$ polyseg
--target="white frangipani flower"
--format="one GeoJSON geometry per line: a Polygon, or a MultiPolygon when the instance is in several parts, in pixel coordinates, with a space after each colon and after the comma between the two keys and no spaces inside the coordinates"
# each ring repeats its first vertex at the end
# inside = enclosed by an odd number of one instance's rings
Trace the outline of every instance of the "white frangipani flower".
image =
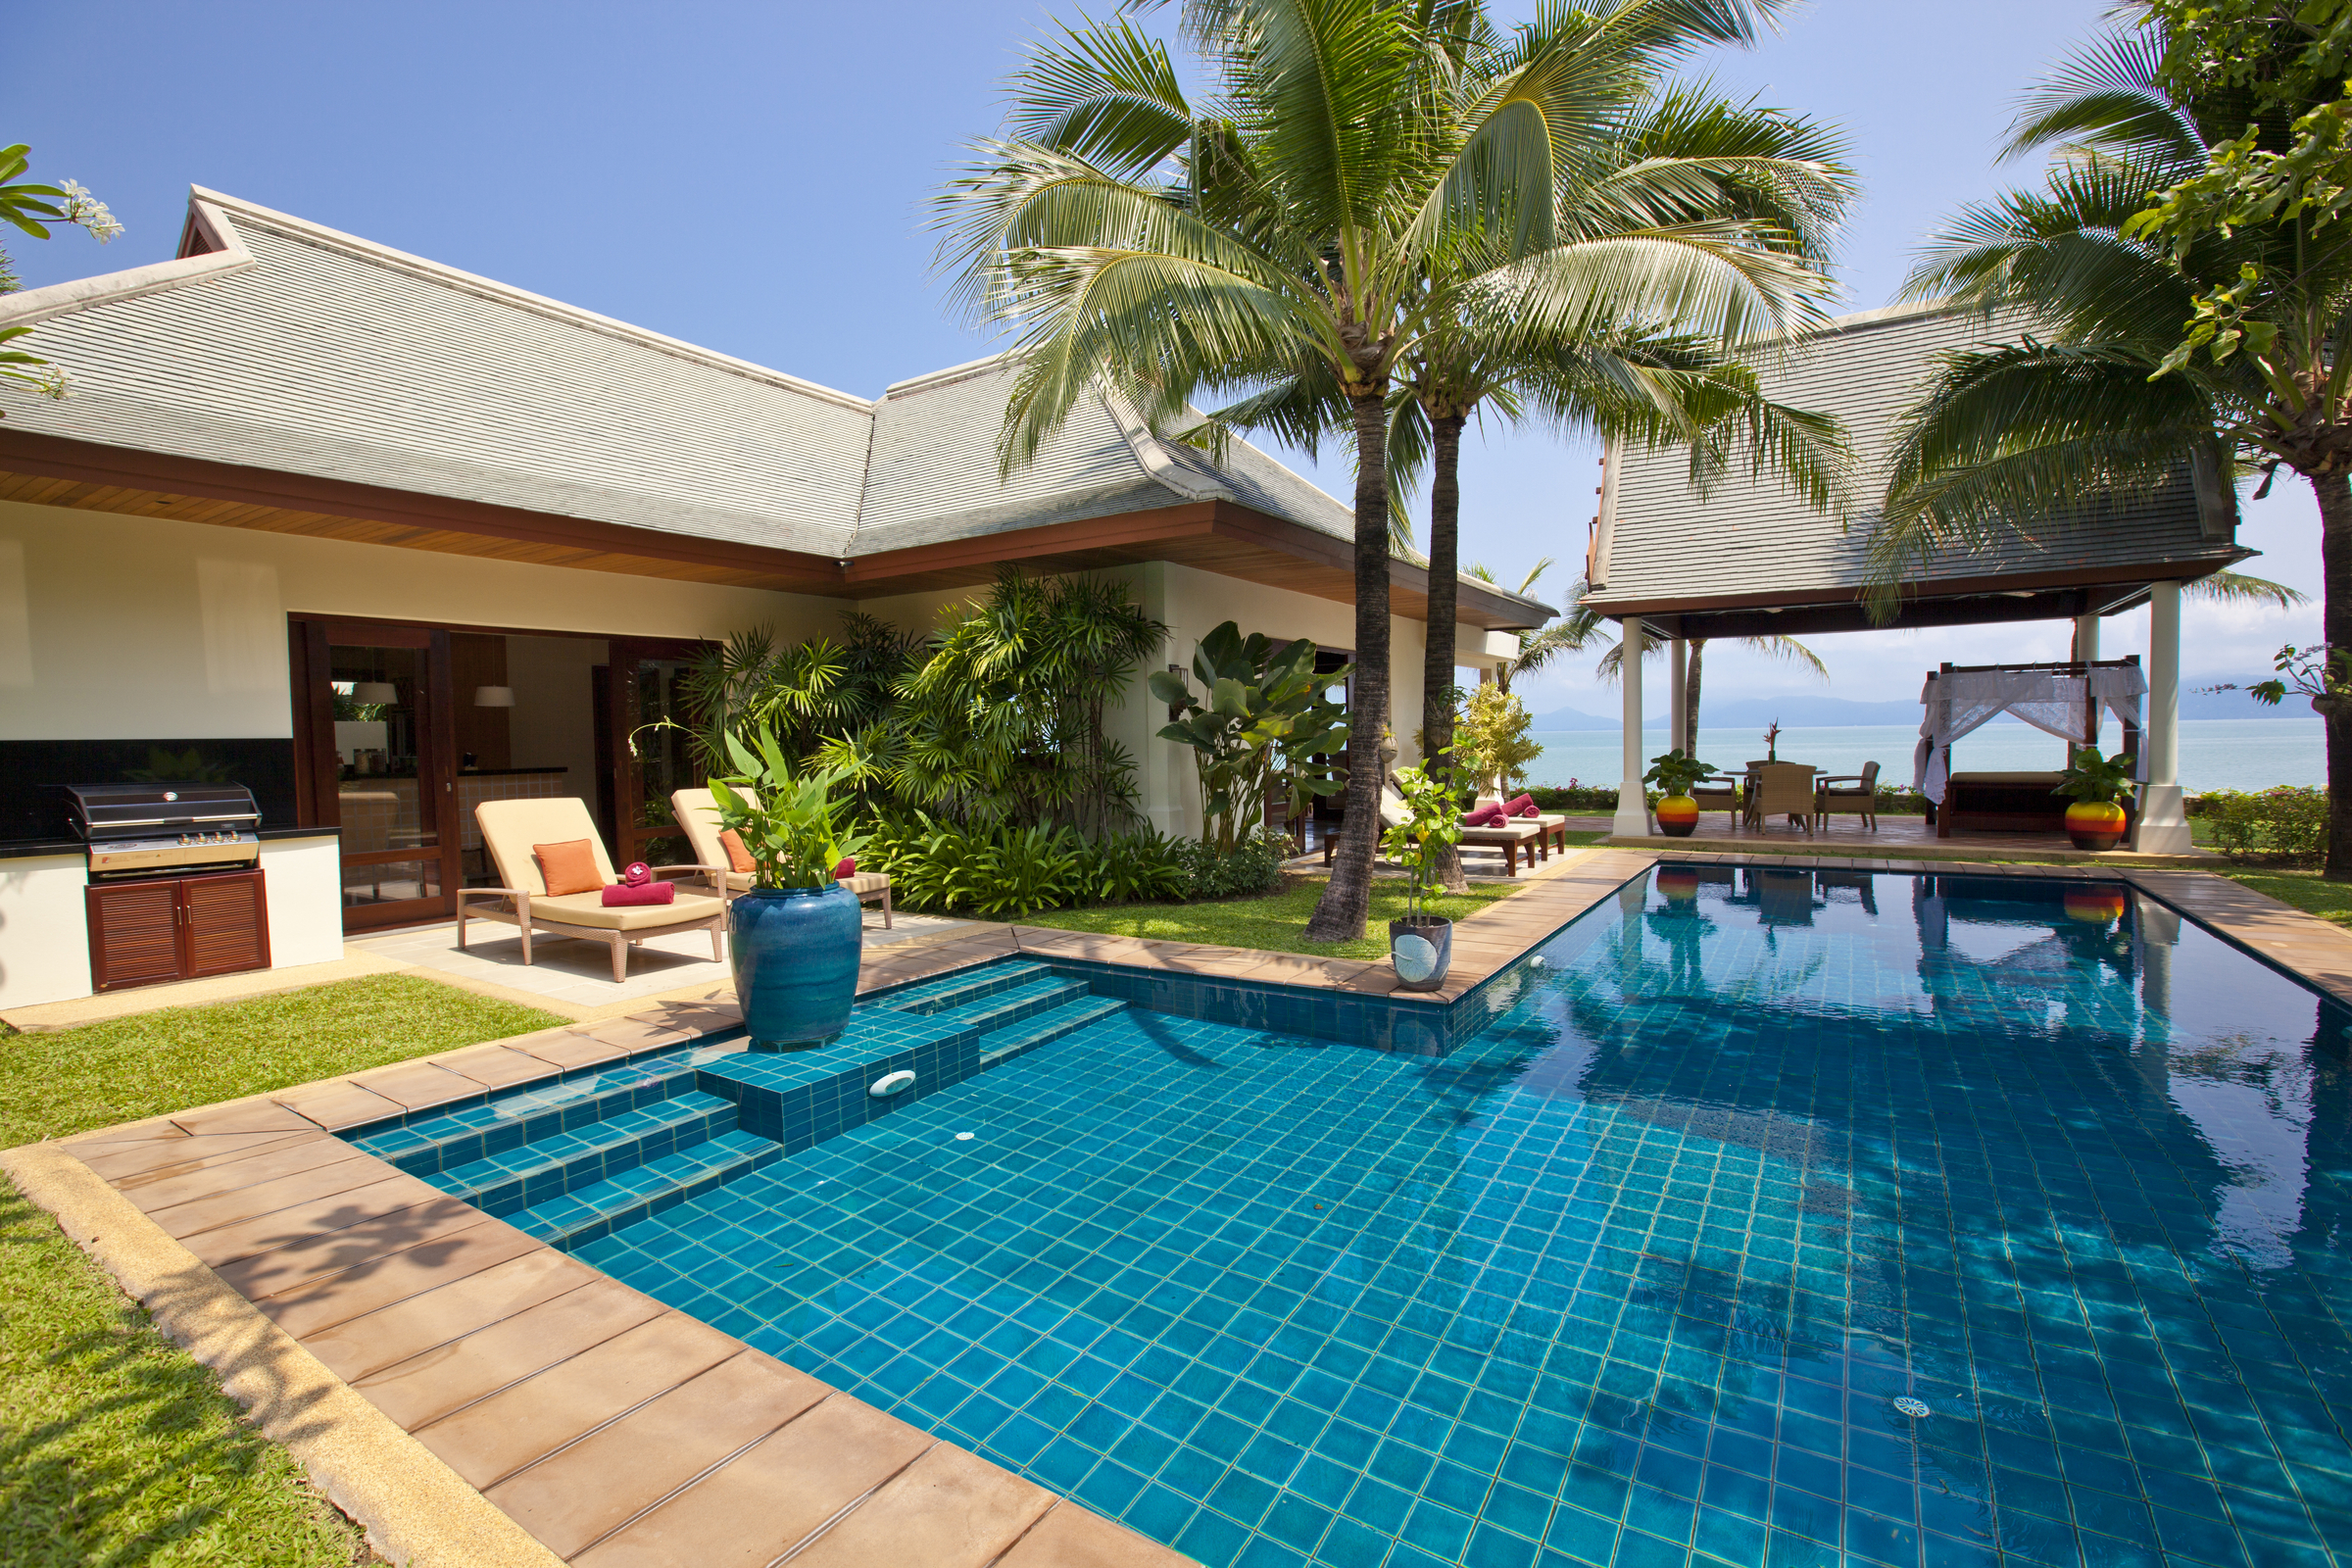
{"type": "Polygon", "coordinates": [[[101,243],[106,243],[123,231],[124,225],[112,215],[110,209],[77,181],[68,179],[62,181],[60,187],[67,196],[66,220],[81,225],[101,243]]]}
{"type": "Polygon", "coordinates": [[[30,373],[29,378],[42,395],[61,401],[74,395],[75,388],[73,376],[62,367],[51,365],[42,367],[30,373]]]}

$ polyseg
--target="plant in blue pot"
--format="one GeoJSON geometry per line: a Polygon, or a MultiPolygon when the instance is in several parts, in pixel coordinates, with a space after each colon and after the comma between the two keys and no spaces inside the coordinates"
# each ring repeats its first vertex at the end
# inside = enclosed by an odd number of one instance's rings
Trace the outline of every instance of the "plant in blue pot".
{"type": "Polygon", "coordinates": [[[729,904],[732,965],[753,1049],[783,1049],[830,1041],[846,1028],[857,991],[861,957],[861,920],[858,899],[836,879],[837,866],[861,849],[865,836],[843,825],[848,803],[835,795],[844,778],[840,771],[809,767],[795,775],[770,729],[760,728],[750,743],[729,732],[724,741],[736,774],[708,780],[722,827],[738,836],[752,863],[752,886],[729,904]]]}
{"type": "Polygon", "coordinates": [[[1428,912],[1422,902],[1438,879],[1444,851],[1459,842],[1462,830],[1459,800],[1447,786],[1416,766],[1399,769],[1393,779],[1405,807],[1404,817],[1388,828],[1381,845],[1384,854],[1408,871],[1406,915],[1390,923],[1392,960],[1399,991],[1430,991],[1443,987],[1449,967],[1451,923],[1447,917],[1428,912]]]}

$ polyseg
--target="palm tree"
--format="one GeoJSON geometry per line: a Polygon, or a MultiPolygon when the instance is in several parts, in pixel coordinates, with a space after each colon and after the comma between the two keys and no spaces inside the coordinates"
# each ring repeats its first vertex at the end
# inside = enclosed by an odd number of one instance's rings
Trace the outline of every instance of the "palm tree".
{"type": "MultiPolygon", "coordinates": [[[[1495,668],[1495,682],[1507,696],[1513,679],[1538,672],[1562,655],[1584,651],[1594,645],[1613,645],[1600,615],[1581,604],[1588,585],[1580,579],[1571,590],[1569,607],[1563,614],[1542,627],[1518,632],[1519,653],[1495,668]]],[[[1555,562],[1547,557],[1538,561],[1512,592],[1523,599],[1533,594],[1539,580],[1555,562]]],[[[1472,578],[1499,586],[1499,580],[1484,563],[1475,563],[1466,570],[1472,578]]]]}
{"type": "Polygon", "coordinates": [[[1713,42],[1744,42],[1786,0],[1627,0],[1603,12],[1565,6],[1502,41],[1492,67],[1465,73],[1459,63],[1485,33],[1477,6],[1375,0],[1194,0],[1183,27],[1215,87],[1196,109],[1163,47],[1122,21],[1065,31],[1015,76],[1007,136],[977,144],[972,165],[942,196],[946,263],[959,274],[958,294],[979,318],[1014,328],[1019,359],[1000,454],[1006,472],[1029,461],[1083,394],[1104,384],[1160,428],[1185,423],[1196,392],[1259,388],[1292,376],[1327,381],[1347,407],[1355,449],[1355,676],[1346,821],[1332,877],[1305,933],[1314,942],[1355,939],[1364,927],[1377,841],[1378,750],[1390,710],[1388,404],[1397,369],[1426,334],[1493,298],[1530,340],[1577,342],[1594,322],[1656,319],[1722,341],[1785,325],[1810,300],[1815,275],[1795,260],[1748,243],[1742,222],[1671,223],[1589,242],[1556,226],[1554,143],[1581,140],[1624,101],[1627,64],[1713,42]],[[1439,260],[1473,235],[1502,261],[1470,284],[1439,260]],[[1612,48],[1579,52],[1596,34],[1612,48]]]}
{"type": "Polygon", "coordinates": [[[2328,724],[2331,816],[2327,876],[2352,881],[2352,691],[2342,662],[2352,655],[2352,356],[2339,355],[2352,323],[2352,236],[2311,209],[2158,243],[2132,221],[2213,167],[2213,151],[2246,124],[2246,98],[2234,89],[2214,92],[2209,105],[2173,95],[2164,86],[2165,34],[2153,24],[2108,34],[2027,96],[2008,152],[2056,146],[2043,185],[1965,209],[1943,229],[1905,284],[1909,298],[1946,298],[2025,319],[2021,341],[1949,356],[1900,432],[1872,547],[1880,607],[1889,608],[1904,571],[1931,550],[1976,547],[2024,520],[2091,514],[2116,495],[2144,491],[2191,464],[2217,477],[2260,467],[2265,491],[2280,466],[2311,484],[2322,515],[2326,660],[2312,699],[2328,724]],[[2255,330],[2227,358],[2182,355],[2184,328],[2221,292],[2230,291],[2255,330]]]}
{"type": "MultiPolygon", "coordinates": [[[[1681,734],[1670,737],[1670,747],[1695,756],[1702,679],[1703,652],[1711,638],[1689,639],[1684,697],[1684,728],[1681,734]]],[[[1764,657],[1805,666],[1826,683],[1830,677],[1826,663],[1806,645],[1792,637],[1778,635],[1746,636],[1734,639],[1740,647],[1764,657]]],[[[1611,649],[1597,663],[1595,673],[1606,682],[1616,682],[1622,671],[1622,646],[1611,649]]],[[[1654,657],[1666,651],[1670,644],[1662,640],[1647,640],[1643,658],[1654,657]]]]}

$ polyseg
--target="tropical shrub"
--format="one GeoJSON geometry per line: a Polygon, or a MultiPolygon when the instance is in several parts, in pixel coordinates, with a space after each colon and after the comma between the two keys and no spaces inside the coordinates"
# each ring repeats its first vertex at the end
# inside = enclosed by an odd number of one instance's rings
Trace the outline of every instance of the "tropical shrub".
{"type": "Polygon", "coordinates": [[[1259,832],[1269,799],[1279,791],[1290,806],[1291,819],[1303,822],[1310,800],[1341,793],[1345,772],[1335,761],[1347,748],[1349,730],[1346,709],[1325,694],[1349,671],[1316,672],[1316,644],[1304,638],[1282,644],[1256,632],[1245,639],[1229,619],[1201,638],[1193,661],[1193,673],[1205,690],[1206,702],[1196,697],[1181,672],[1155,671],[1148,681],[1152,697],[1170,705],[1172,719],[1157,734],[1194,750],[1202,804],[1203,839],[1227,856],[1259,832]]]}
{"type": "Polygon", "coordinates": [[[1422,914],[1422,901],[1428,888],[1438,880],[1441,862],[1446,851],[1459,842],[1462,830],[1459,802],[1447,784],[1410,765],[1396,772],[1395,785],[1406,808],[1406,818],[1386,830],[1383,841],[1383,854],[1408,870],[1407,920],[1416,919],[1422,914]]]}
{"type": "Polygon", "coordinates": [[[1070,828],[991,826],[961,827],[918,811],[880,823],[869,841],[864,866],[892,876],[896,903],[910,908],[992,918],[1013,917],[1043,909],[1109,903],[1152,902],[1188,897],[1196,879],[1186,853],[1197,846],[1166,837],[1148,827],[1092,841],[1070,828]]]}
{"type": "Polygon", "coordinates": [[[1194,899],[1214,899],[1266,893],[1278,887],[1285,845],[1260,831],[1228,850],[1221,851],[1205,841],[1182,841],[1180,854],[1190,882],[1185,896],[1194,899]]]}
{"type": "Polygon", "coordinates": [[[1038,578],[1006,566],[981,602],[950,605],[929,636],[910,636],[870,615],[845,614],[841,636],[782,647],[766,628],[743,632],[697,662],[686,681],[687,706],[697,716],[696,738],[706,758],[723,766],[726,736],[771,727],[788,757],[820,764],[838,776],[867,813],[881,815],[915,808],[957,825],[1068,826],[1097,837],[1135,825],[1134,759],[1103,734],[1106,711],[1167,634],[1116,581],[1084,577],[1038,578]]]}
{"type": "Polygon", "coordinates": [[[2326,858],[2329,810],[2329,793],[2321,789],[2282,786],[2257,793],[2233,791],[2205,791],[2198,799],[2198,814],[2208,823],[2214,847],[2235,861],[2264,861],[2291,865],[2318,865],[2326,858]]]}
{"type": "Polygon", "coordinates": [[[1492,683],[1483,683],[1468,693],[1456,723],[1452,755],[1456,776],[1470,785],[1469,794],[1509,794],[1525,780],[1528,765],[1542,755],[1542,746],[1531,739],[1532,717],[1518,698],[1492,683]]]}
{"type": "Polygon", "coordinates": [[[751,745],[729,733],[724,739],[735,772],[708,779],[722,828],[736,833],[753,862],[753,886],[763,889],[831,887],[839,861],[860,853],[866,835],[844,824],[845,803],[838,795],[839,776],[823,769],[793,770],[771,730],[761,727],[751,745]]]}

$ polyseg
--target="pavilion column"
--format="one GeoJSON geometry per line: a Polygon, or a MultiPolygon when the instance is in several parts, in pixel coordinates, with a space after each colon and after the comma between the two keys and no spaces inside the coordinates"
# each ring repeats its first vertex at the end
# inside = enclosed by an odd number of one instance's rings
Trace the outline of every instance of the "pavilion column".
{"type": "MultiPolygon", "coordinates": [[[[2095,613],[2086,613],[2074,618],[2074,661],[2086,664],[2095,663],[2100,658],[2100,617],[2095,613]]],[[[2101,724],[2101,715],[2097,706],[2086,702],[2085,707],[2088,735],[2077,738],[2081,745],[2095,747],[2101,724]]],[[[2068,755],[2071,763],[2077,753],[2071,745],[2068,755]]]]}
{"type": "Polygon", "coordinates": [[[1620,678],[1623,697],[1623,775],[1619,800],[1612,823],[1612,835],[1619,837],[1649,837],[1650,827],[1643,785],[1642,674],[1645,645],[1642,622],[1637,617],[1628,617],[1621,622],[1621,648],[1620,678]]]}
{"type": "Polygon", "coordinates": [[[1695,737],[1689,734],[1688,713],[1688,664],[1689,645],[1687,639],[1677,636],[1670,640],[1669,750],[1682,750],[1695,756],[1695,737]]]}
{"type": "Polygon", "coordinates": [[[2181,587],[2177,580],[2152,583],[2146,723],[2142,743],[2148,762],[2133,846],[2144,854],[2182,854],[2191,850],[2191,835],[2183,809],[2182,793],[2178,780],[2179,745],[2180,637],[2181,587]]]}

